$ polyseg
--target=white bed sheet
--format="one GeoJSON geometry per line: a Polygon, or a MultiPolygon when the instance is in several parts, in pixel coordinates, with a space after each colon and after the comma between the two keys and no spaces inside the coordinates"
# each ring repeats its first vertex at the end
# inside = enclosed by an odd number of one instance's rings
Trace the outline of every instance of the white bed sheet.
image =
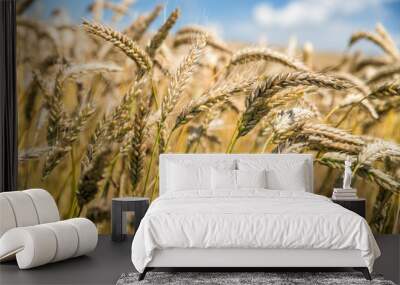
{"type": "Polygon", "coordinates": [[[297,249],[360,249],[361,255],[371,272],[374,261],[381,253],[367,223],[362,217],[331,202],[328,198],[311,193],[296,191],[285,191],[258,189],[249,189],[237,191],[224,191],[212,192],[190,191],[166,193],[154,201],[143,219],[135,235],[132,245],[132,261],[136,269],[141,273],[152,259],[155,249],[178,248],[246,248],[297,249]]]}

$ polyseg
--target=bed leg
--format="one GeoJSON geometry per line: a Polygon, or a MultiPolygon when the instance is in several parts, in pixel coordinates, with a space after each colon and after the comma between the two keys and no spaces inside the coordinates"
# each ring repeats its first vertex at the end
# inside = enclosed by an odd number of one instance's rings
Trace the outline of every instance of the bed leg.
{"type": "Polygon", "coordinates": [[[139,274],[138,281],[142,281],[145,277],[148,270],[146,267],[143,272],[139,274]]]}
{"type": "Polygon", "coordinates": [[[358,268],[353,268],[356,270],[362,272],[366,280],[372,280],[371,276],[367,267],[356,267],[358,268]]]}

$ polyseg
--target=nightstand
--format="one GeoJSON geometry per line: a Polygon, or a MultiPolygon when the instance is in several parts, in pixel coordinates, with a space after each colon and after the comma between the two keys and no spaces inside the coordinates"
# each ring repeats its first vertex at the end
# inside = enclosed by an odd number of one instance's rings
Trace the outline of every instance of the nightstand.
{"type": "Polygon", "coordinates": [[[362,198],[356,198],[354,199],[346,199],[341,200],[337,199],[331,199],[332,201],[333,202],[340,205],[345,208],[358,214],[364,218],[365,218],[366,206],[366,199],[362,198]]]}
{"type": "Polygon", "coordinates": [[[135,224],[135,231],[138,229],[139,225],[147,210],[149,206],[149,199],[142,197],[124,197],[120,198],[112,198],[112,209],[111,213],[112,227],[112,241],[123,241],[126,237],[126,212],[134,212],[135,224]]]}

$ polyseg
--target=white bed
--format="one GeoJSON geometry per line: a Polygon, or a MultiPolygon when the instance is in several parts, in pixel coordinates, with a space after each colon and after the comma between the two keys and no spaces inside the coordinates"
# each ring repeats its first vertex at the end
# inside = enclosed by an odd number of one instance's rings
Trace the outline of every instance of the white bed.
{"type": "MultiPolygon", "coordinates": [[[[343,208],[324,197],[313,194],[313,161],[311,155],[295,154],[269,154],[261,155],[239,154],[162,154],[160,158],[160,197],[153,202],[135,235],[132,246],[132,261],[137,270],[142,273],[140,280],[148,270],[155,267],[335,267],[352,267],[360,269],[368,279],[375,259],[381,254],[366,221],[358,215],[343,208]],[[230,189],[229,185],[220,189],[202,189],[209,186],[200,185],[206,179],[200,174],[192,179],[185,169],[197,168],[205,170],[208,165],[227,173],[231,170],[238,169],[248,178],[261,167],[270,173],[267,180],[277,189],[252,188],[230,189]],[[185,188],[193,179],[193,189],[185,188]],[[176,165],[184,166],[171,172],[176,165]],[[291,188],[278,191],[278,187],[291,188]],[[182,183],[173,184],[177,180],[182,183]],[[299,172],[300,166],[304,169],[299,172]]],[[[250,177],[246,183],[252,184],[254,179],[250,177]]],[[[235,182],[240,183],[237,175],[235,182]]]]}

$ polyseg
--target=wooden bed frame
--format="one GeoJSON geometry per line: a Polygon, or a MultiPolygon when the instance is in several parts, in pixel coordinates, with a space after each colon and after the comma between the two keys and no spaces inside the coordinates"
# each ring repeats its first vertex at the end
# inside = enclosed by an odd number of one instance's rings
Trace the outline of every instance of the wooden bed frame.
{"type": "Polygon", "coordinates": [[[290,271],[290,268],[323,268],[327,269],[338,268],[353,268],[362,272],[366,279],[371,280],[371,277],[359,250],[340,250],[318,249],[244,249],[232,248],[218,249],[212,248],[208,249],[178,248],[170,248],[172,249],[155,250],[153,258],[139,278],[141,281],[145,276],[146,272],[158,268],[199,268],[206,269],[219,268],[229,268],[230,270],[241,271],[268,268],[284,268],[290,271]]]}
{"type": "MultiPolygon", "coordinates": [[[[191,267],[189,271],[196,272],[217,272],[221,271],[230,272],[270,272],[272,267],[266,268],[259,267],[255,268],[233,268],[233,271],[231,268],[221,267],[215,268],[217,267],[213,267],[195,268],[191,267]]],[[[145,277],[147,273],[153,270],[158,269],[164,269],[168,271],[172,268],[168,267],[164,268],[162,267],[146,267],[144,271],[139,274],[138,281],[142,281],[145,277]]],[[[370,281],[372,280],[371,276],[367,267],[353,267],[352,269],[356,271],[360,271],[364,275],[365,279],[370,281]]],[[[309,271],[312,272],[323,272],[324,268],[315,267],[309,268],[300,267],[295,269],[300,269],[305,272],[309,271]]],[[[276,271],[281,272],[288,272],[293,271],[294,267],[289,267],[283,268],[279,267],[275,267],[276,271]]],[[[178,270],[185,271],[181,268],[173,268],[178,270]]]]}

